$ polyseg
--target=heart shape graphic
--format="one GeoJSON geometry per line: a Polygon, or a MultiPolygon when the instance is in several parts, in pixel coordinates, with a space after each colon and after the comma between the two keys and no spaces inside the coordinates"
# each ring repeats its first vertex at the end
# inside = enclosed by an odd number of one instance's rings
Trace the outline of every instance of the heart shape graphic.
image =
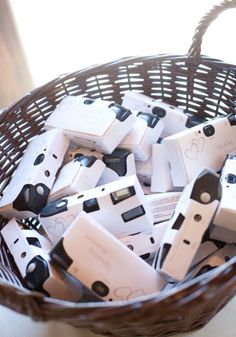
{"type": "Polygon", "coordinates": [[[57,239],[61,238],[61,237],[64,233],[66,229],[65,226],[64,221],[57,219],[57,223],[56,221],[55,223],[50,225],[51,226],[46,227],[46,231],[48,232],[49,236],[53,236],[53,238],[57,239]]]}
{"type": "Polygon", "coordinates": [[[115,289],[114,289],[113,293],[115,296],[117,300],[128,300],[137,297],[145,295],[145,293],[143,289],[142,288],[133,290],[129,287],[120,287],[115,289]]]}
{"type": "Polygon", "coordinates": [[[193,139],[191,143],[191,147],[188,149],[186,149],[185,154],[186,157],[191,160],[197,160],[198,156],[198,154],[202,152],[204,148],[205,143],[205,139],[202,137],[198,138],[200,139],[193,139]]]}
{"type": "Polygon", "coordinates": [[[202,152],[204,148],[205,143],[205,139],[202,137],[198,138],[200,139],[194,139],[192,140],[192,144],[197,144],[198,148],[198,152],[202,152]]]}
{"type": "Polygon", "coordinates": [[[195,160],[193,161],[197,160],[198,154],[198,147],[197,143],[193,143],[192,141],[191,147],[190,149],[186,149],[185,151],[185,155],[188,159],[193,160],[195,160]]]}

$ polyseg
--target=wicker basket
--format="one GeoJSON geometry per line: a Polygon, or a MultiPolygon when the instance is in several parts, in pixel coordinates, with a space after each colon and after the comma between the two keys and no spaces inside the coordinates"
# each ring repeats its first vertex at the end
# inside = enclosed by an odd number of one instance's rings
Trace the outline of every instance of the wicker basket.
{"type": "MultiPolygon", "coordinates": [[[[197,28],[189,54],[185,56],[166,55],[126,58],[115,61],[111,63],[93,67],[70,74],[64,75],[37,89],[27,95],[4,112],[0,118],[0,194],[4,191],[30,139],[34,136],[42,132],[45,120],[51,112],[66,94],[89,96],[95,98],[99,97],[120,102],[124,91],[129,89],[141,91],[155,98],[163,100],[180,107],[197,115],[211,117],[235,112],[236,92],[236,66],[200,55],[202,37],[210,23],[225,9],[236,7],[236,1],[225,1],[215,7],[204,17],[197,28]]],[[[0,303],[16,311],[29,315],[36,320],[59,320],[78,327],[86,327],[97,333],[113,336],[162,336],[196,329],[205,325],[236,293],[236,258],[232,259],[217,270],[210,272],[207,276],[203,275],[178,289],[160,295],[154,294],[141,300],[134,300],[127,302],[105,303],[72,303],[48,298],[37,292],[29,291],[18,284],[19,275],[9,254],[2,241],[0,241],[0,260],[2,264],[9,268],[13,276],[9,277],[1,273],[0,284],[0,303]]],[[[7,221],[1,217],[1,227],[7,221]]]]}

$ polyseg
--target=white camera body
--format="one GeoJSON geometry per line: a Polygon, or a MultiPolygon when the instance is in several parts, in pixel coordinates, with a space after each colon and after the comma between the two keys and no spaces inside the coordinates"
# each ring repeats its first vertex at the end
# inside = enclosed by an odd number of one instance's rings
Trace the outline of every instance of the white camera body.
{"type": "Polygon", "coordinates": [[[155,255],[154,267],[165,275],[167,277],[179,281],[183,280],[187,273],[202,241],[204,234],[208,228],[218,206],[221,195],[221,187],[219,177],[213,171],[207,170],[203,170],[199,176],[189,184],[186,187],[182,193],[173,215],[166,230],[161,243],[160,248],[156,256],[155,255]]]}
{"type": "Polygon", "coordinates": [[[131,129],[135,121],[135,117],[130,111],[119,105],[111,102],[98,99],[96,100],[75,96],[66,96],[57,106],[56,108],[48,118],[45,123],[45,129],[57,128],[62,129],[74,143],[106,153],[110,154],[118,145],[131,129]]]}
{"type": "Polygon", "coordinates": [[[59,130],[55,129],[44,133],[32,139],[27,148],[13,176],[0,201],[0,214],[8,219],[15,217],[20,219],[33,217],[38,214],[41,210],[46,205],[51,188],[55,180],[56,174],[60,167],[69,144],[68,138],[59,130]]]}
{"type": "Polygon", "coordinates": [[[1,231],[4,240],[12,256],[21,275],[27,286],[31,289],[45,292],[49,296],[65,300],[78,301],[82,295],[81,291],[82,288],[80,283],[71,278],[72,277],[54,267],[49,261],[49,256],[48,254],[52,246],[51,242],[36,231],[31,229],[22,229],[15,219],[11,219],[1,231]]]}
{"type": "Polygon", "coordinates": [[[168,224],[168,222],[163,222],[159,224],[154,226],[152,230],[145,231],[124,237],[119,240],[127,247],[143,259],[146,260],[153,258],[160,245],[160,243],[165,231],[168,224]]]}
{"type": "Polygon", "coordinates": [[[58,266],[80,280],[86,286],[102,299],[106,301],[122,301],[144,296],[144,295],[159,292],[164,286],[166,282],[162,276],[160,275],[144,261],[126,247],[94,219],[83,211],[74,221],[51,251],[50,256],[53,262],[58,266]]]}
{"type": "Polygon", "coordinates": [[[153,98],[147,96],[143,94],[132,91],[126,91],[123,97],[122,106],[123,106],[131,110],[137,110],[154,114],[158,116],[163,122],[165,126],[162,137],[166,137],[168,136],[184,130],[188,127],[190,117],[184,113],[182,109],[176,107],[153,98]]]}
{"type": "Polygon", "coordinates": [[[222,265],[227,262],[236,255],[236,246],[232,244],[226,244],[223,248],[219,249],[202,261],[193,268],[190,271],[187,275],[185,280],[183,281],[188,281],[214,269],[222,265]]]}
{"type": "Polygon", "coordinates": [[[124,149],[117,148],[109,155],[104,155],[102,159],[106,166],[104,172],[98,182],[98,185],[103,185],[114,181],[119,179],[133,175],[136,175],[136,168],[135,163],[134,154],[124,149]]]}
{"type": "Polygon", "coordinates": [[[139,178],[141,177],[138,177],[140,184],[142,188],[144,194],[147,195],[151,194],[151,184],[144,181],[141,181],[143,180],[139,178]]]}
{"type": "Polygon", "coordinates": [[[162,192],[166,192],[170,191],[174,189],[170,168],[170,164],[168,158],[167,152],[164,144],[162,144],[162,138],[159,138],[157,143],[152,145],[152,150],[151,155],[147,161],[136,161],[136,169],[138,177],[143,183],[150,185],[150,193],[162,192]]]}
{"type": "Polygon", "coordinates": [[[195,267],[198,271],[198,265],[209,257],[214,253],[225,246],[225,243],[224,243],[220,241],[212,240],[207,239],[207,240],[202,242],[196,254],[190,267],[190,271],[184,279],[180,282],[173,282],[173,281],[167,284],[167,285],[164,289],[165,291],[175,287],[175,286],[179,286],[181,285],[190,279],[191,279],[191,270],[195,270],[195,267]]]}
{"type": "Polygon", "coordinates": [[[226,243],[236,243],[236,235],[235,230],[230,230],[223,226],[213,225],[212,223],[211,228],[210,237],[214,240],[221,240],[226,243]]]}
{"type": "Polygon", "coordinates": [[[102,159],[104,155],[103,153],[94,149],[87,148],[85,147],[79,146],[73,143],[71,143],[67,151],[66,152],[63,163],[64,165],[79,157],[84,156],[93,156],[97,158],[102,160],[102,159]]]}
{"type": "Polygon", "coordinates": [[[153,171],[152,166],[152,154],[147,161],[137,161],[135,162],[136,166],[136,169],[137,175],[140,181],[147,184],[151,186],[151,180],[153,171]]]}
{"type": "Polygon", "coordinates": [[[77,194],[55,201],[49,203],[42,211],[40,215],[40,222],[44,228],[52,242],[55,243],[62,235],[76,217],[82,211],[88,213],[97,221],[115,236],[120,237],[151,229],[153,226],[153,216],[147,205],[142,189],[136,176],[133,175],[93,189],[85,191],[81,194],[77,194]]]}
{"type": "Polygon", "coordinates": [[[217,251],[225,246],[225,243],[221,241],[215,240],[211,240],[207,239],[209,240],[204,241],[200,244],[199,248],[192,262],[190,269],[198,264],[217,251]]]}
{"type": "Polygon", "coordinates": [[[161,119],[158,118],[158,116],[148,113],[142,112],[137,112],[136,116],[136,120],[131,130],[121,142],[119,145],[120,148],[126,149],[134,153],[135,160],[142,161],[146,161],[151,156],[152,150],[152,145],[157,142],[163,131],[165,126],[161,119]]]}
{"type": "Polygon", "coordinates": [[[165,145],[161,143],[157,143],[152,146],[152,168],[151,187],[151,191],[154,192],[166,192],[174,189],[173,183],[171,175],[170,166],[166,149],[165,145]]]}
{"type": "Polygon", "coordinates": [[[227,154],[233,154],[236,150],[236,115],[230,115],[226,117],[219,117],[208,122],[194,127],[190,129],[163,139],[163,143],[166,147],[167,152],[171,167],[171,173],[174,186],[184,186],[205,168],[211,169],[216,171],[220,170],[227,154]]]}
{"type": "Polygon", "coordinates": [[[105,164],[99,159],[93,156],[82,156],[73,160],[62,167],[51,190],[49,197],[49,201],[55,200],[87,190],[95,187],[105,168],[105,164]]]}
{"type": "Polygon", "coordinates": [[[151,212],[152,212],[154,219],[154,224],[169,220],[174,212],[181,195],[182,192],[167,192],[165,193],[154,193],[149,195],[145,195],[146,201],[151,212]]]}
{"type": "Polygon", "coordinates": [[[71,160],[81,156],[94,156],[102,161],[106,165],[104,170],[97,184],[98,186],[103,185],[119,179],[123,177],[132,175],[136,174],[136,168],[135,163],[134,154],[124,149],[117,148],[110,154],[105,154],[100,152],[93,149],[89,149],[82,147],[78,147],[74,148],[69,148],[65,156],[65,161],[66,163],[71,160]]]}
{"type": "Polygon", "coordinates": [[[226,159],[222,170],[221,177],[222,193],[222,197],[220,203],[213,220],[213,225],[211,228],[210,238],[214,239],[221,240],[228,243],[236,243],[236,224],[235,220],[236,214],[236,156],[232,155],[228,155],[226,159]]]}

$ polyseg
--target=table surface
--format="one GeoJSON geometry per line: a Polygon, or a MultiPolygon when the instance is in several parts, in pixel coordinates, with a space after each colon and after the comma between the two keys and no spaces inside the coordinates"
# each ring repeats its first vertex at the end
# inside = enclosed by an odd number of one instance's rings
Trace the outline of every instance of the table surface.
{"type": "MultiPolygon", "coordinates": [[[[77,329],[61,323],[55,322],[43,323],[35,322],[28,317],[16,313],[0,305],[0,336],[7,337],[48,337],[56,336],[59,337],[65,336],[72,337],[97,337],[100,335],[95,335],[87,330],[83,329],[77,329]]],[[[234,320],[236,309],[236,298],[235,298],[202,329],[189,333],[175,335],[175,337],[218,337],[222,336],[227,337],[232,337],[236,335],[236,326],[234,320]]]]}

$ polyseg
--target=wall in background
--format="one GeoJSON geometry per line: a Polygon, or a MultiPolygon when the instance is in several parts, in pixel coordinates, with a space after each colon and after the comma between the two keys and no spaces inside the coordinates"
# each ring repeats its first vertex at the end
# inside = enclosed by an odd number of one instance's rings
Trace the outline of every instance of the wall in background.
{"type": "MultiPolygon", "coordinates": [[[[170,0],[90,0],[10,0],[15,16],[17,24],[24,46],[36,87],[54,78],[60,74],[80,69],[98,63],[107,62],[121,57],[135,55],[148,55],[164,53],[184,54],[188,51],[195,28],[201,17],[215,4],[220,2],[216,0],[180,0],[176,1],[170,0]]],[[[212,24],[203,42],[203,54],[222,59],[236,64],[236,51],[232,31],[236,31],[236,10],[230,10],[221,15],[216,22],[212,24]]]]}
{"type": "Polygon", "coordinates": [[[29,90],[31,89],[33,85],[19,36],[15,26],[14,18],[11,11],[8,0],[1,0],[0,3],[0,108],[5,107],[21,97],[29,90]]]}

